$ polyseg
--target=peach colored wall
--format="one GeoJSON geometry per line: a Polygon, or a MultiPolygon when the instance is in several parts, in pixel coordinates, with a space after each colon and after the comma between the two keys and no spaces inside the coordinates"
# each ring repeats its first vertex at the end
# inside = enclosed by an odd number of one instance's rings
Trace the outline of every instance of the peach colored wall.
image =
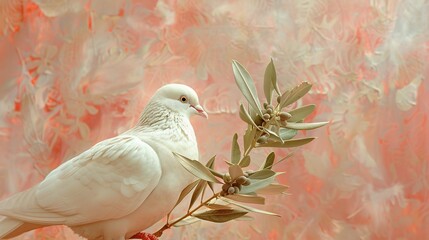
{"type": "MultiPolygon", "coordinates": [[[[165,239],[423,239],[429,235],[429,124],[429,86],[427,79],[429,72],[429,0],[293,0],[277,1],[151,0],[0,0],[0,199],[25,189],[42,180],[44,175],[64,161],[100,140],[122,132],[135,123],[147,100],[158,87],[167,82],[183,82],[195,88],[210,116],[209,120],[193,119],[203,162],[216,153],[220,160],[227,156],[232,135],[245,127],[238,117],[237,108],[241,98],[232,76],[231,60],[236,59],[246,66],[256,81],[260,93],[264,69],[270,58],[274,59],[280,86],[285,89],[305,80],[314,84],[313,90],[301,103],[315,103],[319,106],[309,120],[330,120],[329,126],[307,133],[319,137],[316,141],[296,150],[293,158],[277,166],[277,170],[287,172],[278,181],[290,186],[290,195],[269,198],[265,209],[281,213],[282,218],[253,215],[257,220],[250,222],[233,222],[226,224],[201,223],[165,232],[165,239]]],[[[22,239],[77,239],[71,232],[60,227],[53,227],[26,234],[22,239]]],[[[287,155],[287,151],[276,151],[279,156],[287,155]]],[[[266,152],[255,152],[262,158],[266,152]]]]}

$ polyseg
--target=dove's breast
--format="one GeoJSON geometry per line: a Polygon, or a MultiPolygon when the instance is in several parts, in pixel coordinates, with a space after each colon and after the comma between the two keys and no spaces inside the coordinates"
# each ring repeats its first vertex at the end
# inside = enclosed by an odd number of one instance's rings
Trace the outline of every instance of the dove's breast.
{"type": "Polygon", "coordinates": [[[141,132],[141,136],[142,140],[150,145],[158,155],[161,164],[162,174],[159,183],[138,209],[127,217],[130,227],[127,236],[128,238],[136,233],[149,227],[167,215],[174,206],[181,192],[194,178],[192,175],[183,168],[173,153],[178,153],[192,159],[198,160],[198,149],[194,132],[189,120],[184,119],[175,126],[158,131],[148,132],[141,132]]]}

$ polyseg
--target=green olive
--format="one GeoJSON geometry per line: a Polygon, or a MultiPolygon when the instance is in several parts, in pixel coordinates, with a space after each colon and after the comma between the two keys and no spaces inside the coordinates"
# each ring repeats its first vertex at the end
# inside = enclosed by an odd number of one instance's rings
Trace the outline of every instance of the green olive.
{"type": "Polygon", "coordinates": [[[245,186],[249,186],[251,183],[252,182],[248,179],[246,179],[246,181],[241,185],[245,186]]]}
{"type": "Polygon", "coordinates": [[[241,176],[237,178],[236,181],[237,183],[241,185],[242,184],[245,182],[246,182],[247,178],[248,177],[242,176],[241,176]]]}
{"type": "Polygon", "coordinates": [[[290,113],[286,112],[281,112],[279,115],[281,121],[284,121],[290,119],[292,117],[290,113]]]}
{"type": "Polygon", "coordinates": [[[269,115],[271,114],[266,113],[263,115],[263,119],[266,121],[269,121],[271,116],[269,115]]]}
{"type": "Polygon", "coordinates": [[[265,109],[267,109],[268,103],[264,102],[263,105],[265,109]]]}
{"type": "Polygon", "coordinates": [[[222,190],[225,192],[229,191],[228,190],[231,186],[231,184],[227,183],[226,183],[222,185],[222,190]]]}

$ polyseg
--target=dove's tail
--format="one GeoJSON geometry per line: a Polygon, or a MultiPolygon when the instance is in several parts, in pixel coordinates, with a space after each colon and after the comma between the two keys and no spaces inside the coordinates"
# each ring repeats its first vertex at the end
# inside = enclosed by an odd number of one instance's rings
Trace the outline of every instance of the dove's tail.
{"type": "Polygon", "coordinates": [[[28,231],[38,228],[43,227],[42,225],[32,224],[33,223],[28,223],[15,219],[8,217],[6,217],[2,219],[0,217],[0,239],[7,239],[15,237],[20,235],[28,231]]]}
{"type": "Polygon", "coordinates": [[[25,222],[9,217],[3,217],[5,218],[0,218],[0,240],[3,239],[7,239],[15,237],[20,235],[28,231],[29,231],[33,230],[37,228],[44,227],[43,225],[34,224],[25,222]]]}
{"type": "Polygon", "coordinates": [[[13,219],[8,217],[4,217],[1,221],[0,219],[0,239],[4,239],[12,237],[13,236],[8,236],[12,233],[23,224],[23,222],[18,220],[13,219]]]}

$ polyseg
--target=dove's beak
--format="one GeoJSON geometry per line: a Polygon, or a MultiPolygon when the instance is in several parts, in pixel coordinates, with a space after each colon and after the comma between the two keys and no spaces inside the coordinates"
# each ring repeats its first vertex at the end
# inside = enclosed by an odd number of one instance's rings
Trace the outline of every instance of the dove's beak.
{"type": "Polygon", "coordinates": [[[197,111],[197,115],[204,116],[202,117],[208,118],[208,115],[200,105],[194,105],[196,106],[191,105],[191,107],[195,109],[197,111]]]}

